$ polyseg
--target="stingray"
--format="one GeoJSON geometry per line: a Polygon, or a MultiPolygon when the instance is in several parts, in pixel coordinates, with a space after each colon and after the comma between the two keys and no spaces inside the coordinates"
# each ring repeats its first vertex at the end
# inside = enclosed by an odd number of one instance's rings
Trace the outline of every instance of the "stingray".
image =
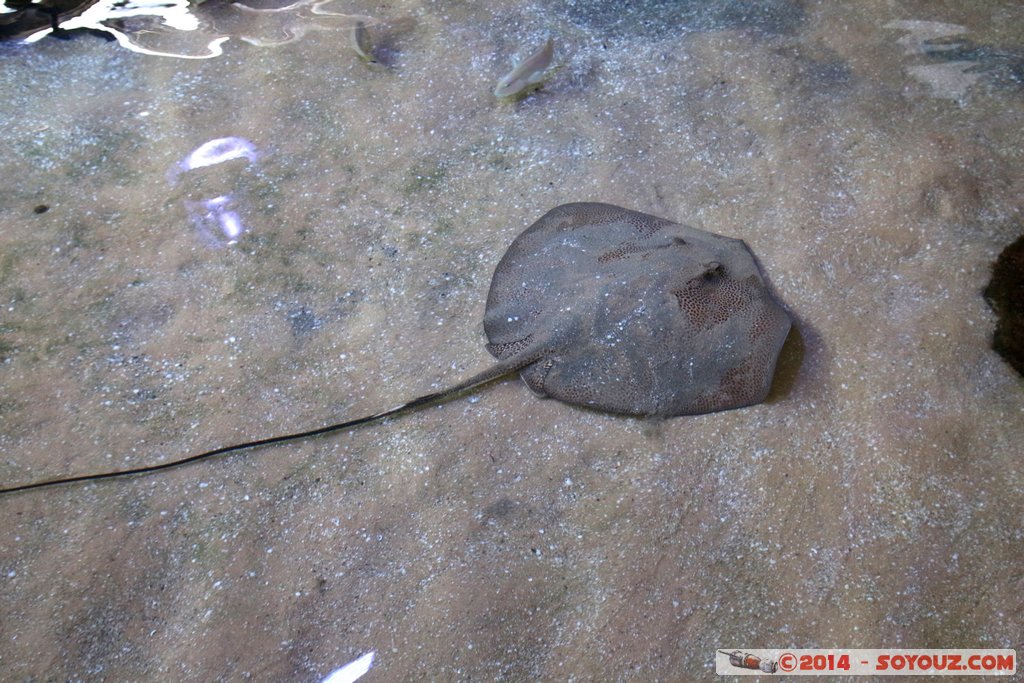
{"type": "Polygon", "coordinates": [[[770,294],[752,253],[742,240],[724,237],[640,212],[600,203],[573,203],[551,209],[513,241],[494,271],[483,318],[488,350],[498,361],[492,366],[441,391],[423,395],[389,410],[325,427],[228,446],[180,459],[146,467],[61,478],[0,489],[3,494],[59,484],[151,473],[231,452],[353,428],[447,399],[517,371],[536,395],[603,412],[648,417],[694,415],[743,407],[762,402],[769,392],[777,359],[792,324],[788,315],[770,294]]]}

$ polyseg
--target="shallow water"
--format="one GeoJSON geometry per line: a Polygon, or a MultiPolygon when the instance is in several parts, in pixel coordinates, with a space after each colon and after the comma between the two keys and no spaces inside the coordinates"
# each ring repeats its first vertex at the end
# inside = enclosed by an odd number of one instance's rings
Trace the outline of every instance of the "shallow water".
{"type": "Polygon", "coordinates": [[[603,415],[536,398],[516,379],[382,425],[142,478],[0,497],[0,678],[7,680],[317,680],[368,651],[377,653],[367,680],[711,680],[717,647],[1019,647],[1023,630],[1024,490],[1019,448],[1024,439],[1023,381],[989,346],[995,319],[981,295],[997,253],[1023,231],[1024,10],[1010,3],[777,2],[760,4],[640,2],[624,13],[608,2],[348,3],[345,14],[372,17],[380,64],[365,64],[348,46],[348,23],[309,30],[292,42],[255,45],[238,36],[282,32],[278,23],[234,25],[219,57],[191,60],[145,55],[92,36],[0,46],[0,115],[7,139],[0,160],[0,482],[13,484],[59,475],[150,464],[237,441],[308,428],[390,407],[488,366],[481,321],[491,270],[511,240],[550,207],[569,201],[606,201],[741,238],[752,248],[796,323],[770,402],[743,410],[655,422],[603,415]],[[557,71],[541,90],[515,104],[493,99],[494,83],[552,34],[557,71]],[[206,162],[187,163],[205,143],[226,138],[206,162]]]}

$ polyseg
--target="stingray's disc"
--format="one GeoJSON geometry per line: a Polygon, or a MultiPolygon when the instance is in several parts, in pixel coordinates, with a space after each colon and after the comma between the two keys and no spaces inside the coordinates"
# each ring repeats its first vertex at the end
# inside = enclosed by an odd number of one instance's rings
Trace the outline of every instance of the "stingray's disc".
{"type": "Polygon", "coordinates": [[[544,215],[514,241],[494,271],[484,321],[490,352],[502,361],[526,353],[540,358],[522,371],[522,377],[535,392],[575,405],[624,414],[673,416],[726,410],[761,402],[769,391],[776,361],[791,324],[788,314],[771,298],[749,248],[741,241],[709,233],[649,215],[605,204],[581,203],[558,206],[544,215]]]}

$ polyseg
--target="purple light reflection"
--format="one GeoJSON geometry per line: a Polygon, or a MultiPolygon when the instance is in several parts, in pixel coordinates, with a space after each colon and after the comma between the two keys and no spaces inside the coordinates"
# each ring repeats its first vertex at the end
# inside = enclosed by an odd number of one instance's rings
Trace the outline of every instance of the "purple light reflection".
{"type": "Polygon", "coordinates": [[[238,137],[226,137],[211,140],[194,150],[183,162],[186,170],[204,167],[240,158],[245,158],[254,163],[257,157],[257,151],[255,145],[244,138],[238,137]]]}
{"type": "Polygon", "coordinates": [[[175,182],[179,175],[190,170],[207,167],[236,159],[245,158],[251,163],[255,162],[258,157],[258,151],[254,144],[245,138],[232,136],[213,139],[201,145],[169,170],[167,178],[169,182],[175,182]]]}
{"type": "Polygon", "coordinates": [[[228,196],[220,196],[212,199],[196,201],[186,200],[185,205],[193,224],[203,239],[214,246],[229,246],[237,243],[239,237],[245,230],[238,212],[231,209],[232,198],[228,196]]]}
{"type": "Polygon", "coordinates": [[[246,169],[259,158],[259,153],[255,145],[245,138],[233,136],[213,139],[199,146],[170,169],[167,174],[168,181],[173,187],[181,181],[186,183],[187,190],[184,205],[191,221],[202,239],[212,246],[218,247],[234,245],[246,230],[234,191],[223,192],[225,186],[233,190],[238,185],[240,168],[227,168],[222,171],[204,170],[239,159],[246,159],[246,169]],[[203,196],[209,190],[214,196],[203,196]]]}

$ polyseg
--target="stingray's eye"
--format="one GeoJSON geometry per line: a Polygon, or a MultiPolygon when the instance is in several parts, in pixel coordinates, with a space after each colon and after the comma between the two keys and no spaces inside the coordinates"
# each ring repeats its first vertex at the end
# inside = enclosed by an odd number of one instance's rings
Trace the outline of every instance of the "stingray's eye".
{"type": "Polygon", "coordinates": [[[725,268],[721,263],[715,262],[709,262],[704,265],[705,270],[701,277],[706,281],[711,281],[715,279],[723,277],[725,274],[725,268]]]}
{"type": "Polygon", "coordinates": [[[673,244],[683,246],[681,245],[686,245],[688,244],[682,237],[678,236],[673,236],[673,244]]]}

